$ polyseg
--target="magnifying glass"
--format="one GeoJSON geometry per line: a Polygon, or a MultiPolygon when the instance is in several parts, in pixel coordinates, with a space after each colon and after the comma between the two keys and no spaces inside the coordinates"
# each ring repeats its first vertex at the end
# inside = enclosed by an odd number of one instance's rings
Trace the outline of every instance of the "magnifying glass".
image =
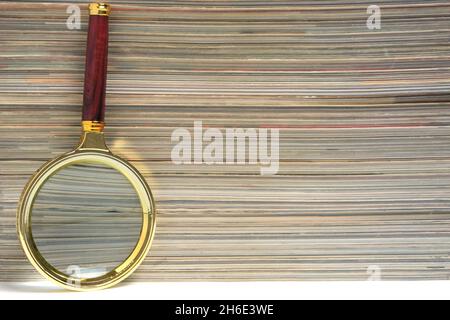
{"type": "Polygon", "coordinates": [[[120,282],[130,275],[144,259],[150,247],[155,229],[155,205],[150,189],[141,174],[128,162],[114,155],[106,146],[103,132],[104,122],[108,42],[108,18],[111,9],[109,5],[104,3],[92,3],[89,7],[90,15],[87,48],[82,126],[83,130],[80,143],[74,150],[47,163],[36,172],[26,186],[22,194],[18,210],[17,227],[21,244],[29,260],[43,276],[68,289],[82,291],[107,288],[120,282]]]}

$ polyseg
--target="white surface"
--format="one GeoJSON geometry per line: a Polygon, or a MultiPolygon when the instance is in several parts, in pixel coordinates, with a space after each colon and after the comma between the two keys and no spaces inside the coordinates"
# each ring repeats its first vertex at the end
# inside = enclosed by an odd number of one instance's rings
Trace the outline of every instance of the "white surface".
{"type": "Polygon", "coordinates": [[[283,299],[434,299],[450,299],[450,281],[440,281],[438,282],[263,282],[224,283],[130,283],[106,290],[94,292],[68,292],[53,286],[47,282],[19,283],[0,283],[0,299],[88,299],[139,299],[162,300],[199,300],[206,299],[219,300],[242,299],[266,299],[270,300],[283,299]]]}

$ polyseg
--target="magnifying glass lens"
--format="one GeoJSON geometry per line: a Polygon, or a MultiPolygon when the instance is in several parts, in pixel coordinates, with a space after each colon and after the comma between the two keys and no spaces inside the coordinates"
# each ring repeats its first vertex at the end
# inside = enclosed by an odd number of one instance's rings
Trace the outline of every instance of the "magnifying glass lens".
{"type": "Polygon", "coordinates": [[[34,201],[31,212],[31,230],[33,239],[38,251],[45,261],[60,272],[74,278],[86,279],[100,277],[113,270],[124,262],[137,245],[142,227],[142,209],[138,195],[132,185],[124,175],[115,169],[99,163],[89,162],[77,162],[58,171],[49,178],[41,187],[34,201]]]}

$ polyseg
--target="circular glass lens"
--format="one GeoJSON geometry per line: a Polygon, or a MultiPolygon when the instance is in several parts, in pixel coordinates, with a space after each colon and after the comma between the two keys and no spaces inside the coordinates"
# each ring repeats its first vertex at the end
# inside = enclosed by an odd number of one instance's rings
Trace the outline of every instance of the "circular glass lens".
{"type": "Polygon", "coordinates": [[[115,169],[102,164],[91,162],[77,162],[56,172],[42,185],[34,201],[31,212],[31,223],[32,237],[40,254],[52,267],[74,279],[86,279],[99,277],[108,273],[123,263],[135,248],[139,238],[142,226],[142,208],[137,194],[132,185],[124,175],[115,169]]]}

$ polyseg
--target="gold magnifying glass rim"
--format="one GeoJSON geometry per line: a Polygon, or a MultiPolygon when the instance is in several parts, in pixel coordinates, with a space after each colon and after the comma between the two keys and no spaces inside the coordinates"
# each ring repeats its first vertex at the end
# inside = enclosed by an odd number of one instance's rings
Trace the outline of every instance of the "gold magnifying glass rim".
{"type": "Polygon", "coordinates": [[[20,241],[27,257],[35,268],[46,278],[58,285],[70,290],[81,291],[87,291],[103,289],[113,286],[127,278],[139,266],[146,256],[153,240],[156,224],[156,209],[151,191],[142,175],[127,161],[112,154],[106,146],[102,132],[84,132],[79,146],[74,150],[48,162],[33,175],[23,191],[18,209],[17,220],[17,229],[20,241]],[[43,184],[56,172],[67,166],[86,161],[102,164],[115,169],[126,177],[137,193],[142,209],[142,226],[138,241],[134,249],[125,261],[106,274],[95,278],[74,278],[58,270],[49,264],[40,253],[33,239],[31,221],[33,203],[43,184]]]}

